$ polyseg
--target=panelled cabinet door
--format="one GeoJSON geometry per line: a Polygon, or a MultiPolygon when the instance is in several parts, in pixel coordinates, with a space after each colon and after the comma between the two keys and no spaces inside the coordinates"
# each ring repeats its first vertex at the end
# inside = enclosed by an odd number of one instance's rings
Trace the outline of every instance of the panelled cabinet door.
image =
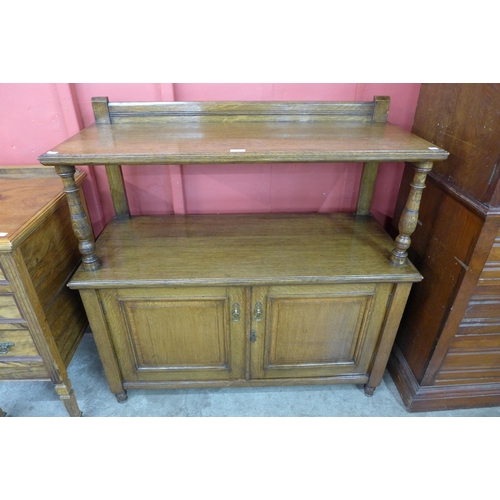
{"type": "Polygon", "coordinates": [[[392,284],[362,284],[280,286],[254,287],[252,292],[251,379],[349,376],[354,377],[368,373],[384,319],[392,284]]]}
{"type": "Polygon", "coordinates": [[[245,327],[246,293],[245,288],[207,287],[203,288],[133,289],[100,290],[102,304],[122,373],[125,381],[182,381],[227,380],[241,379],[245,377],[245,327]]]}

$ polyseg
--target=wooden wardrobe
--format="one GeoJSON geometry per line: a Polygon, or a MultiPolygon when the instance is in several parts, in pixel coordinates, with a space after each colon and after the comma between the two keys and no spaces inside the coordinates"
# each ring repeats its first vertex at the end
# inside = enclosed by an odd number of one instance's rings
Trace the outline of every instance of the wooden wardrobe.
{"type": "MultiPolygon", "coordinates": [[[[413,235],[409,256],[425,279],[413,287],[397,336],[388,368],[409,411],[424,411],[500,405],[500,172],[498,168],[500,151],[500,84],[423,84],[421,89],[412,132],[450,152],[447,160],[436,163],[424,190],[417,228],[413,235]]],[[[393,223],[396,228],[408,193],[410,166],[406,165],[393,223]]]]}

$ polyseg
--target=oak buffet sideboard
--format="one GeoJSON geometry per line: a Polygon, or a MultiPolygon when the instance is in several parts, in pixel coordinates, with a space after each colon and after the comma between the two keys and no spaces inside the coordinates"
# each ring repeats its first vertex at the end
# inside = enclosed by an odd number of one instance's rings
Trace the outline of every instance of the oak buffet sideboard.
{"type": "MultiPolygon", "coordinates": [[[[70,416],[81,415],[67,372],[67,368],[88,324],[84,309],[79,295],[65,286],[80,263],[78,240],[73,233],[67,199],[63,191],[60,180],[52,168],[36,166],[0,166],[0,383],[7,381],[52,381],[70,416]]],[[[79,188],[85,178],[85,172],[76,172],[75,195],[80,197],[79,188]]],[[[0,417],[4,412],[0,408],[0,417]]]]}
{"type": "Polygon", "coordinates": [[[377,97],[371,102],[196,102],[110,103],[106,97],[92,99],[95,123],[39,157],[41,164],[54,166],[64,183],[82,256],[82,264],[68,285],[80,291],[111,390],[120,402],[127,398],[127,389],[348,383],[364,384],[366,394],[370,396],[381,381],[411,286],[422,277],[406,257],[411,235],[415,228],[422,189],[433,162],[447,158],[447,152],[387,122],[389,97],[377,97]],[[336,213],[130,216],[121,165],[170,164],[227,164],[294,162],[347,162],[364,164],[356,214],[336,213]],[[379,162],[415,162],[415,174],[395,243],[369,212],[379,162]],[[77,192],[73,178],[76,165],[105,165],[116,214],[97,240],[93,239],[90,223],[77,192]]]}

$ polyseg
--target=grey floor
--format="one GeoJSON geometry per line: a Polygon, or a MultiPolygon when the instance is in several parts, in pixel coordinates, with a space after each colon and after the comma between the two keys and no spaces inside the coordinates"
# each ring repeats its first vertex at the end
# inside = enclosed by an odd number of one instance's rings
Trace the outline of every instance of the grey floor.
{"type": "MultiPolygon", "coordinates": [[[[127,403],[118,404],[108,387],[92,334],[86,333],[78,348],[68,370],[80,408],[86,417],[131,417],[135,416],[156,417],[357,417],[500,417],[500,407],[448,411],[408,413],[390,376],[386,372],[382,384],[371,398],[367,398],[360,387],[352,385],[246,388],[155,390],[130,390],[127,403]]],[[[66,417],[67,413],[52,384],[47,382],[0,382],[0,407],[11,417],[66,417]]]]}

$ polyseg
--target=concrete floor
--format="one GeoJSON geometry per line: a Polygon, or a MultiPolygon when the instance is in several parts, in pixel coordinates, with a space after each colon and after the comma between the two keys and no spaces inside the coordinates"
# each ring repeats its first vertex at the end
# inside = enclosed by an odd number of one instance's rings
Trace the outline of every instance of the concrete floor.
{"type": "MultiPolygon", "coordinates": [[[[86,417],[130,417],[134,416],[167,417],[425,417],[500,417],[500,407],[417,413],[408,413],[390,376],[386,373],[382,383],[371,398],[367,398],[360,387],[348,385],[285,387],[203,389],[155,390],[130,390],[127,403],[119,404],[109,389],[92,334],[85,334],[68,369],[69,375],[81,410],[86,417]]],[[[0,382],[0,407],[11,417],[66,417],[67,413],[52,384],[47,382],[0,382]]]]}

